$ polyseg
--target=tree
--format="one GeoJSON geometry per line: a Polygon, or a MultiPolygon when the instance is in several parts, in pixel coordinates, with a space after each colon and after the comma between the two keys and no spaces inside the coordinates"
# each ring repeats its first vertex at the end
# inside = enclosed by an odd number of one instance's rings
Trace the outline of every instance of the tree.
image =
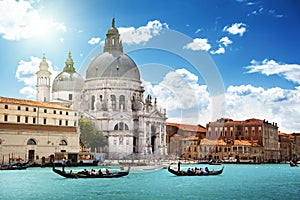
{"type": "Polygon", "coordinates": [[[99,147],[105,147],[107,144],[107,140],[105,136],[104,136],[102,132],[98,132],[98,134],[94,124],[91,120],[84,118],[80,118],[79,121],[80,133],[81,131],[80,138],[81,142],[85,145],[83,146],[89,147],[92,149],[99,147]]]}

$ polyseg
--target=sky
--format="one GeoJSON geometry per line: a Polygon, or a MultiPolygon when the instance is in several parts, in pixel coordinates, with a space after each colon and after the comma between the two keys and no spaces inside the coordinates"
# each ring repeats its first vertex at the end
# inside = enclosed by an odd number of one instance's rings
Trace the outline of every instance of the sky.
{"type": "Polygon", "coordinates": [[[189,124],[200,124],[205,127],[208,122],[224,117],[236,120],[245,120],[251,118],[265,119],[277,123],[280,131],[286,133],[300,132],[300,18],[300,1],[294,0],[182,0],[88,0],[28,0],[0,0],[0,84],[0,96],[35,100],[36,72],[44,54],[52,74],[51,80],[63,70],[69,50],[75,63],[76,70],[85,78],[85,71],[92,59],[103,51],[103,42],[114,18],[124,46],[124,52],[132,58],[138,66],[145,91],[144,97],[149,94],[156,98],[159,106],[167,111],[168,121],[189,124]]]}

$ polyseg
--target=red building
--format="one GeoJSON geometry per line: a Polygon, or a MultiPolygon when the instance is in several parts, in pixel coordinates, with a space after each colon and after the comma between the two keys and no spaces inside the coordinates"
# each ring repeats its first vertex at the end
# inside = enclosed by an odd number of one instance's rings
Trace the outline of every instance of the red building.
{"type": "Polygon", "coordinates": [[[214,159],[231,160],[241,161],[245,160],[253,162],[275,162],[279,161],[278,129],[277,123],[271,123],[265,120],[255,119],[254,118],[241,121],[234,120],[227,118],[221,118],[214,122],[209,122],[207,125],[207,132],[206,136],[207,144],[203,143],[204,147],[208,148],[206,155],[210,158],[214,159]],[[220,140],[224,141],[224,143],[219,141],[220,140]]]}

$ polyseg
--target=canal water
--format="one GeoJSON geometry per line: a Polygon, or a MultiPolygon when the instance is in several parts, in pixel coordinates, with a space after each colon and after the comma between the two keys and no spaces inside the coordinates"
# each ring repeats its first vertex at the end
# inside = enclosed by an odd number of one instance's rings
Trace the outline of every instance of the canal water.
{"type": "MultiPolygon", "coordinates": [[[[225,167],[222,175],[217,176],[201,177],[177,177],[171,174],[165,169],[144,172],[138,171],[132,171],[128,176],[114,179],[67,179],[53,173],[51,168],[29,168],[25,170],[15,171],[0,171],[0,199],[4,200],[9,199],[64,199],[68,200],[87,199],[93,199],[143,200],[141,199],[149,200],[162,199],[166,200],[200,199],[262,199],[270,200],[293,199],[300,199],[300,167],[290,167],[289,164],[272,164],[244,165],[224,164],[225,167]]],[[[203,168],[207,165],[183,165],[182,168],[198,166],[203,168]]],[[[207,166],[211,169],[219,170],[222,166],[207,166]]],[[[79,171],[83,168],[69,168],[75,171],[79,171]]]]}

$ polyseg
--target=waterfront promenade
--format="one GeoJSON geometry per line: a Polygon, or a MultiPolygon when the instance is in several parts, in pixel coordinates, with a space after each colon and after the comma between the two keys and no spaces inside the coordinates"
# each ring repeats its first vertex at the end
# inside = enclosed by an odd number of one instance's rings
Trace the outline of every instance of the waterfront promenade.
{"type": "MultiPolygon", "coordinates": [[[[52,172],[51,168],[28,168],[27,170],[13,171],[0,171],[0,195],[2,200],[11,199],[70,199],[74,200],[79,199],[116,199],[120,200],[124,199],[128,200],[141,199],[198,199],[284,199],[298,199],[300,192],[300,167],[293,168],[286,164],[270,164],[248,165],[224,164],[225,168],[222,175],[210,177],[177,177],[171,174],[165,169],[141,172],[142,171],[132,171],[128,176],[116,179],[65,179],[52,172]]],[[[217,166],[193,164],[183,164],[181,168],[192,167],[203,167],[207,166],[212,170],[221,168],[220,164],[217,166]]],[[[74,167],[66,170],[72,169],[74,171],[83,169],[74,167]]],[[[91,166],[86,169],[91,169],[91,166]]]]}

